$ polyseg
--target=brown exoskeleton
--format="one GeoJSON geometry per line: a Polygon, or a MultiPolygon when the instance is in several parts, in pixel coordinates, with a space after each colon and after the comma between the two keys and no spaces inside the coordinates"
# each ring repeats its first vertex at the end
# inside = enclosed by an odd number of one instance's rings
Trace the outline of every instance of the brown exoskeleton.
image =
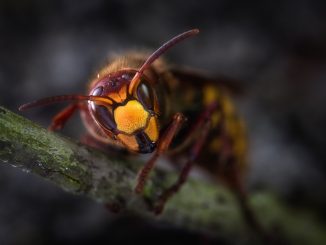
{"type": "Polygon", "coordinates": [[[71,103],[54,117],[50,129],[54,130],[61,129],[65,123],[76,110],[80,111],[83,121],[90,136],[99,142],[138,153],[152,153],[151,157],[140,171],[135,189],[136,193],[142,193],[146,181],[157,159],[163,154],[168,153],[177,163],[181,159],[187,159],[184,164],[178,180],[173,186],[162,193],[156,205],[155,212],[161,213],[166,202],[185,182],[193,164],[198,164],[214,176],[218,178],[236,193],[247,217],[252,226],[258,226],[245,202],[245,192],[243,186],[243,178],[246,166],[246,138],[243,122],[238,116],[231,100],[223,79],[213,78],[188,70],[174,68],[159,57],[172,47],[183,40],[198,34],[199,30],[195,29],[183,33],[173,38],[164,44],[148,57],[142,53],[130,53],[115,59],[101,70],[89,83],[87,95],[68,95],[56,96],[35,101],[21,106],[19,110],[24,110],[32,107],[66,101],[71,103]]]}

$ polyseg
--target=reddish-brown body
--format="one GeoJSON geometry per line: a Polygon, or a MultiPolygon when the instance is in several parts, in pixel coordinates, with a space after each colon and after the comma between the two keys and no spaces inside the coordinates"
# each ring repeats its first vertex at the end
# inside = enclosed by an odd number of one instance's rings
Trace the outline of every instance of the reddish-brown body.
{"type": "Polygon", "coordinates": [[[159,156],[165,153],[172,158],[175,163],[186,159],[180,178],[171,188],[163,192],[158,202],[156,211],[161,212],[165,203],[170,196],[178,190],[185,181],[193,164],[199,164],[214,176],[219,178],[236,192],[243,193],[242,178],[246,164],[246,139],[242,122],[239,118],[230,99],[224,80],[216,78],[209,78],[195,72],[174,68],[158,57],[168,49],[186,38],[197,34],[199,30],[191,30],[175,37],[163,45],[151,55],[140,53],[131,53],[115,58],[96,75],[89,83],[87,95],[73,95],[57,96],[36,101],[22,106],[21,109],[63,101],[73,101],[70,105],[54,118],[51,129],[60,129],[75,110],[79,109],[85,126],[90,136],[99,143],[140,153],[149,153],[154,152],[149,160],[139,173],[137,185],[135,189],[137,193],[141,193],[150,172],[159,156]]]}
{"type": "Polygon", "coordinates": [[[92,79],[88,87],[87,95],[64,95],[41,99],[21,106],[20,111],[31,107],[67,101],[72,103],[54,117],[50,129],[54,130],[61,129],[65,123],[76,110],[80,110],[84,124],[90,136],[98,143],[124,149],[136,153],[152,153],[151,157],[139,172],[135,192],[141,195],[147,179],[158,158],[163,154],[168,155],[174,163],[184,163],[178,179],[172,186],[161,193],[153,208],[157,214],[161,213],[167,200],[178,191],[186,180],[193,164],[197,164],[204,168],[214,177],[220,180],[230,188],[238,198],[245,218],[249,226],[266,238],[265,233],[257,221],[248,205],[243,183],[243,178],[246,167],[246,139],[244,127],[242,121],[238,116],[228,93],[228,82],[219,78],[210,78],[190,70],[179,69],[169,65],[159,57],[170,48],[187,38],[198,34],[199,30],[195,29],[180,34],[167,42],[149,56],[141,53],[131,53],[115,58],[92,79]]]}
{"type": "MultiPolygon", "coordinates": [[[[177,136],[166,153],[175,161],[179,161],[187,156],[190,148],[196,141],[201,133],[202,128],[195,128],[196,123],[205,109],[212,103],[216,102],[218,108],[211,115],[211,124],[209,127],[209,133],[202,149],[196,160],[196,163],[221,180],[233,185],[230,181],[230,175],[235,173],[229,169],[235,168],[239,175],[243,175],[246,167],[246,139],[244,127],[242,121],[238,116],[234,107],[230,99],[230,92],[221,79],[188,79],[174,74],[175,68],[171,68],[165,61],[159,58],[143,74],[151,81],[151,85],[156,91],[158,100],[157,109],[160,128],[159,136],[170,122],[173,115],[178,112],[182,112],[187,120],[182,126],[177,136]]],[[[108,81],[110,75],[111,82],[122,75],[129,76],[129,79],[114,82],[114,89],[110,89],[111,97],[116,97],[121,100],[125,99],[125,89],[122,89],[128,82],[135,73],[137,68],[145,61],[148,55],[137,52],[132,52],[112,59],[107,66],[104,67],[89,84],[88,91],[90,95],[95,88],[108,81]]],[[[89,102],[87,110],[80,110],[84,124],[91,136],[102,143],[107,144],[120,148],[124,148],[124,145],[119,141],[107,136],[90,113],[91,102],[89,102]]]]}

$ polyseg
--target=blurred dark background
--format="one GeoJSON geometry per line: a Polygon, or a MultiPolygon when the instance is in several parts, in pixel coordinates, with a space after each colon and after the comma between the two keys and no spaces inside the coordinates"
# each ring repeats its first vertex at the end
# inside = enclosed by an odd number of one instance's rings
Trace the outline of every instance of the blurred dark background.
{"type": "MultiPolygon", "coordinates": [[[[220,0],[210,1],[136,1],[118,0],[110,1],[100,0],[86,1],[0,0],[0,104],[16,112],[19,105],[38,98],[52,95],[84,92],[87,81],[112,53],[144,48],[155,49],[164,41],[176,34],[195,27],[201,30],[200,35],[171,50],[165,57],[172,62],[206,70],[210,74],[222,74],[239,80],[245,91],[237,100],[239,109],[246,119],[250,140],[250,159],[251,169],[248,179],[248,185],[252,190],[269,189],[292,205],[312,209],[321,220],[325,220],[326,188],[326,17],[325,1],[233,1],[220,0]]],[[[136,241],[146,241],[158,244],[177,243],[200,244],[202,237],[198,234],[190,233],[160,224],[149,224],[135,217],[121,217],[108,214],[102,206],[84,198],[68,194],[49,183],[12,167],[0,165],[0,244],[36,244],[93,243],[102,239],[111,244],[132,243],[136,241]]],[[[23,114],[44,126],[48,125],[52,116],[61,107],[59,105],[32,110],[23,114]]],[[[83,128],[77,115],[66,127],[63,133],[75,138],[83,128]]],[[[217,241],[222,245],[228,241],[217,241]]]]}

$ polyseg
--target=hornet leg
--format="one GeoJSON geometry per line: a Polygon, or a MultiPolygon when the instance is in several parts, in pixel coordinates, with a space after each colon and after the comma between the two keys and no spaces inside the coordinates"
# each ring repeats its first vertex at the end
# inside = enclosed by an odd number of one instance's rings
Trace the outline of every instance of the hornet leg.
{"type": "Polygon", "coordinates": [[[65,124],[77,109],[80,109],[80,107],[78,104],[74,103],[69,105],[62,110],[53,117],[51,125],[47,128],[51,131],[61,130],[65,124]]]}
{"type": "Polygon", "coordinates": [[[175,193],[179,191],[179,190],[186,181],[193,165],[195,161],[201,152],[202,148],[205,143],[207,139],[208,134],[211,128],[211,117],[213,113],[217,108],[217,104],[214,102],[207,107],[203,114],[201,114],[197,122],[194,127],[194,130],[200,130],[201,133],[196,141],[190,150],[188,159],[186,163],[182,169],[178,179],[175,184],[174,184],[169,188],[164,191],[159,198],[154,210],[156,214],[160,214],[163,210],[166,203],[175,193]]]}
{"type": "Polygon", "coordinates": [[[173,138],[176,134],[184,121],[185,121],[185,117],[180,113],[176,113],[173,117],[172,121],[168,127],[163,134],[161,139],[158,144],[157,148],[153,155],[140,171],[138,175],[137,182],[135,189],[136,194],[141,194],[143,191],[145,184],[146,180],[147,180],[150,173],[153,168],[158,157],[167,151],[169,146],[171,143],[173,138]]]}

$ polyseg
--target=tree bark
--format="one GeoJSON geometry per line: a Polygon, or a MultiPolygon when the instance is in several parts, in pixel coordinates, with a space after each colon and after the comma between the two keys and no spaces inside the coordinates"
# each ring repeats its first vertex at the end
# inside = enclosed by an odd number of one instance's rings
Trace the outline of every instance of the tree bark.
{"type": "MultiPolygon", "coordinates": [[[[0,161],[40,176],[54,183],[60,188],[72,193],[87,196],[97,201],[113,207],[118,207],[122,210],[132,212],[144,217],[162,221],[187,229],[203,232],[222,237],[231,242],[257,242],[257,237],[251,233],[243,220],[236,198],[226,189],[222,186],[191,178],[173,198],[169,201],[163,214],[157,217],[149,210],[145,200],[154,200],[164,188],[172,184],[177,177],[175,173],[161,170],[155,170],[147,184],[142,198],[133,193],[137,172],[144,162],[135,155],[131,156],[122,156],[116,153],[108,155],[80,144],[54,133],[49,132],[30,121],[0,106],[0,161]]],[[[326,233],[325,225],[320,223],[310,211],[304,210],[293,210],[273,195],[266,191],[261,193],[250,194],[250,203],[261,223],[269,230],[274,230],[286,240],[296,244],[326,244],[326,233]]]]}

